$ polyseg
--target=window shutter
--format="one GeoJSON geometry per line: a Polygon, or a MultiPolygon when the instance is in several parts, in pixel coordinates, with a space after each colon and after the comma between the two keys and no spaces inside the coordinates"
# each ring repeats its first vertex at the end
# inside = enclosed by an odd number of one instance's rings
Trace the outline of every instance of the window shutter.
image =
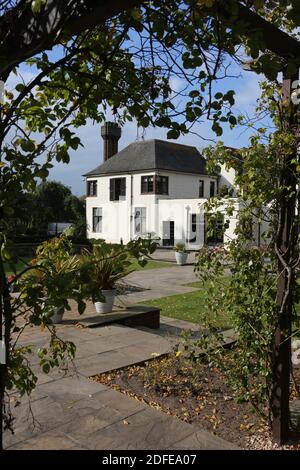
{"type": "Polygon", "coordinates": [[[120,195],[122,196],[126,196],[126,178],[121,178],[120,191],[120,195]]]}
{"type": "Polygon", "coordinates": [[[114,199],[115,189],[115,179],[110,179],[110,199],[112,202],[115,198],[114,199]]]}

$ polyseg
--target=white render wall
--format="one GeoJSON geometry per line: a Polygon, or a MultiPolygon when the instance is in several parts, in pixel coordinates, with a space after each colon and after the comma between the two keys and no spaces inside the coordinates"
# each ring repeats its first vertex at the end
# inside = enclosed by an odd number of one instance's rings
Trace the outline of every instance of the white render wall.
{"type": "MultiPolygon", "coordinates": [[[[197,250],[204,245],[204,214],[203,205],[209,196],[210,181],[216,181],[216,178],[185,174],[179,174],[168,172],[155,172],[169,177],[169,195],[141,194],[141,175],[154,175],[154,172],[143,172],[133,174],[104,176],[95,178],[91,177],[87,180],[97,180],[97,197],[86,197],[87,225],[88,225],[87,234],[88,238],[104,239],[108,242],[114,243],[127,242],[140,234],[135,234],[135,227],[134,216],[136,208],[146,208],[146,226],[144,236],[148,233],[152,236],[158,236],[162,246],[163,234],[163,222],[174,221],[174,244],[181,242],[186,243],[188,248],[197,250]],[[126,177],[126,198],[122,201],[109,201],[109,179],[119,177],[126,177]],[[92,220],[93,208],[102,208],[102,230],[99,234],[92,231],[92,220]],[[205,180],[205,191],[203,199],[199,199],[199,180],[205,180]],[[196,232],[192,232],[191,214],[196,214],[196,232]]],[[[229,228],[225,231],[224,243],[234,238],[234,231],[236,226],[238,205],[230,221],[229,228]]],[[[232,175],[225,174],[223,182],[232,183],[232,175]]],[[[258,226],[254,225],[254,233],[258,234],[258,226]]],[[[266,229],[262,226],[261,231],[266,229]]]]}
{"type": "Polygon", "coordinates": [[[210,181],[215,181],[215,189],[217,189],[217,178],[213,177],[190,174],[185,174],[170,172],[162,171],[155,174],[166,176],[170,177],[169,178],[169,196],[159,196],[160,199],[195,199],[199,200],[199,181],[202,180],[204,181],[204,198],[208,198],[210,195],[210,181]]]}
{"type": "Polygon", "coordinates": [[[163,236],[163,232],[162,230],[164,221],[174,221],[174,244],[179,243],[185,243],[188,249],[198,249],[204,245],[204,225],[203,204],[207,199],[179,199],[167,201],[165,200],[160,200],[158,204],[158,229],[157,233],[161,240],[160,244],[162,245],[163,236]],[[191,221],[191,214],[196,214],[196,232],[192,232],[191,221]],[[196,241],[191,244],[187,241],[195,237],[196,235],[196,241]]]}
{"type": "Polygon", "coordinates": [[[221,174],[219,182],[219,187],[225,186],[229,188],[233,187],[234,186],[235,178],[235,171],[233,168],[227,169],[225,165],[221,165],[221,174]]]}
{"type": "Polygon", "coordinates": [[[146,230],[149,234],[161,236],[162,228],[162,221],[173,220],[176,214],[176,240],[180,241],[183,237],[187,224],[185,221],[186,215],[182,204],[183,196],[186,200],[185,205],[191,203],[193,207],[199,205],[199,180],[204,180],[204,192],[205,198],[209,197],[210,185],[210,181],[215,181],[215,186],[217,190],[217,183],[216,178],[187,174],[182,174],[162,171],[158,172],[145,171],[140,173],[112,175],[99,177],[89,177],[86,181],[97,180],[97,197],[86,197],[87,229],[87,234],[88,238],[104,239],[109,242],[115,243],[119,243],[121,239],[125,243],[136,236],[134,228],[134,218],[135,208],[146,207],[146,230]],[[141,176],[153,175],[155,174],[169,177],[169,195],[163,195],[141,194],[141,176]],[[110,178],[126,177],[126,197],[124,201],[110,201],[109,192],[110,178]],[[102,208],[102,230],[99,234],[92,231],[92,220],[93,208],[102,208]],[[165,205],[161,205],[164,201],[165,205]]]}

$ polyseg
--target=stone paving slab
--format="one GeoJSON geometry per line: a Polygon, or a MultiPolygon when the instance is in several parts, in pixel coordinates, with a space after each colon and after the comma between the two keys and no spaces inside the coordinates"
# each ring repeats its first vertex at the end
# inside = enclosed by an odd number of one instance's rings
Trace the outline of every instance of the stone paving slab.
{"type": "Polygon", "coordinates": [[[106,387],[101,384],[100,383],[86,380],[79,376],[72,376],[70,377],[66,377],[43,384],[38,387],[39,392],[49,397],[54,400],[58,398],[67,401],[76,401],[85,398],[89,398],[102,391],[106,390],[106,387]]]}
{"type": "Polygon", "coordinates": [[[31,421],[30,411],[26,400],[16,409],[15,436],[5,432],[5,447],[15,449],[152,449],[186,448],[190,449],[233,448],[234,446],[207,433],[194,426],[167,415],[119,392],[109,389],[101,384],[88,380],[87,376],[135,363],[143,359],[150,359],[154,353],[159,354],[170,349],[170,343],[164,338],[150,332],[132,329],[123,326],[111,325],[113,326],[90,330],[62,327],[60,333],[66,332],[68,336],[80,340],[81,334],[84,342],[79,342],[79,350],[83,355],[84,351],[88,354],[75,360],[78,376],[60,377],[59,372],[54,371],[43,378],[43,374],[39,372],[41,380],[34,393],[30,408],[35,419],[35,426],[31,421]],[[112,351],[103,350],[103,342],[111,347],[112,351]],[[98,346],[100,351],[94,354],[98,346]],[[114,344],[118,347],[113,351],[114,344]]]}
{"type": "Polygon", "coordinates": [[[73,401],[60,398],[60,404],[50,399],[37,401],[34,411],[39,423],[37,427],[29,430],[27,421],[19,418],[15,436],[6,439],[6,448],[21,449],[67,449],[71,450],[80,449],[124,449],[191,449],[235,449],[235,446],[195,426],[181,421],[176,418],[169,416],[142,403],[112,390],[107,389],[80,400],[73,401]]]}
{"type": "MultiPolygon", "coordinates": [[[[169,262],[176,263],[175,257],[175,253],[173,248],[169,249],[162,248],[158,248],[151,256],[154,260],[169,262]]],[[[194,252],[189,252],[187,263],[194,263],[195,261],[195,256],[197,252],[198,251],[194,252]]]]}
{"type": "Polygon", "coordinates": [[[142,302],[146,304],[148,300],[153,300],[165,297],[168,297],[181,294],[186,294],[200,290],[197,288],[186,286],[180,286],[174,285],[173,287],[161,285],[159,286],[153,286],[153,288],[146,291],[140,292],[133,292],[129,294],[124,295],[120,295],[116,297],[116,304],[122,307],[127,307],[133,304],[140,303],[142,302]]]}
{"type": "Polygon", "coordinates": [[[106,449],[153,449],[157,450],[162,449],[168,449],[175,440],[186,438],[194,431],[193,427],[176,419],[148,407],[145,409],[127,417],[125,421],[119,421],[110,426],[95,432],[95,433],[82,441],[84,445],[93,450],[106,449]]]}
{"type": "Polygon", "coordinates": [[[45,433],[15,444],[12,448],[7,448],[10,450],[73,450],[88,450],[78,443],[61,433],[56,429],[55,430],[45,433]]]}
{"type": "Polygon", "coordinates": [[[149,269],[142,272],[138,271],[129,274],[125,279],[128,284],[132,285],[144,290],[136,292],[131,292],[125,295],[121,295],[117,296],[116,303],[122,306],[126,306],[158,298],[193,292],[200,289],[184,285],[191,283],[196,282],[197,278],[192,266],[177,266],[170,268],[149,269]]]}
{"type": "Polygon", "coordinates": [[[196,450],[200,449],[209,450],[241,450],[236,445],[214,435],[205,430],[200,429],[187,437],[181,440],[176,441],[170,448],[176,450],[196,450]]]}

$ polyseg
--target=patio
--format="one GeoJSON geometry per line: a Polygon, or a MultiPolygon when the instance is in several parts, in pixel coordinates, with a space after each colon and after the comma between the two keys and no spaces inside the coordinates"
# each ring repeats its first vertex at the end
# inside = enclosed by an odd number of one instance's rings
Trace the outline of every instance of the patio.
{"type": "MultiPolygon", "coordinates": [[[[90,376],[146,361],[156,356],[168,353],[177,341],[183,329],[200,330],[196,325],[162,316],[160,328],[156,331],[145,327],[137,329],[115,323],[107,326],[83,325],[82,320],[92,316],[94,306],[88,305],[87,311],[81,318],[73,311],[74,322],[69,322],[72,315],[68,315],[64,323],[57,326],[57,334],[63,339],[73,341],[77,347],[76,358],[67,371],[52,370],[47,376],[40,371],[36,356],[29,357],[31,364],[38,377],[38,384],[32,396],[30,407],[27,399],[23,399],[20,405],[13,410],[16,416],[15,427],[15,435],[5,432],[5,448],[11,449],[163,449],[235,449],[234,445],[223,440],[194,425],[183,422],[145,404],[90,380],[90,376]]],[[[118,297],[118,301],[125,303],[135,303],[142,295],[151,298],[180,291],[192,291],[196,289],[182,286],[179,283],[193,281],[195,277],[191,266],[143,271],[143,276],[132,273],[129,278],[148,290],[118,297]]],[[[48,333],[32,326],[22,334],[22,345],[33,344],[35,348],[40,348],[49,341],[48,333]]],[[[12,394],[12,406],[15,401],[12,394]]]]}
{"type": "MultiPolygon", "coordinates": [[[[58,333],[62,338],[74,341],[77,345],[76,360],[64,374],[54,370],[47,375],[38,372],[39,384],[32,396],[30,409],[26,398],[14,411],[16,415],[14,436],[6,431],[5,444],[6,449],[169,449],[234,449],[235,446],[193,425],[182,422],[134,399],[89,380],[90,376],[150,359],[155,355],[165,354],[172,348],[171,344],[166,338],[149,331],[144,331],[116,325],[97,328],[79,328],[75,326],[58,326],[58,333]]],[[[40,348],[47,340],[47,334],[33,328],[23,337],[24,344],[30,343],[40,348]]],[[[37,360],[32,358],[33,369],[38,370],[37,360]]]]}

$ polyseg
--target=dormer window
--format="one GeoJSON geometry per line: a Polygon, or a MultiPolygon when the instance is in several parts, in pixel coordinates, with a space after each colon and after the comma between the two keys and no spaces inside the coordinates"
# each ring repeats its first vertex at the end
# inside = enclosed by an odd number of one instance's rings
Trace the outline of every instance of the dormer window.
{"type": "Polygon", "coordinates": [[[97,195],[97,180],[89,180],[91,181],[87,181],[87,196],[96,197],[97,195]]]}
{"type": "Polygon", "coordinates": [[[151,175],[147,176],[142,176],[141,179],[141,194],[145,194],[168,195],[168,188],[169,178],[166,176],[154,175],[151,175]]]}

